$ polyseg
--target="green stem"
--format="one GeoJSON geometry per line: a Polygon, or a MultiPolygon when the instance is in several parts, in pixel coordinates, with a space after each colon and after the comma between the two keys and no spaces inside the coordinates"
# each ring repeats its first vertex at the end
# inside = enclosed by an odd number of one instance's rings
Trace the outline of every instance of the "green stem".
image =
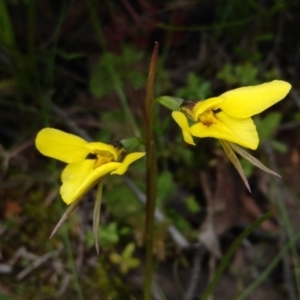
{"type": "Polygon", "coordinates": [[[229,248],[225,255],[223,256],[217,269],[212,280],[204,292],[203,296],[200,298],[203,300],[207,300],[210,296],[214,290],[221,276],[225,270],[225,269],[229,264],[229,262],[232,257],[243,240],[252,232],[265,221],[274,215],[273,211],[269,211],[257,219],[247,228],[237,237],[229,248]]]}
{"type": "Polygon", "coordinates": [[[151,300],[151,287],[153,272],[153,236],[154,216],[156,200],[156,186],[157,176],[156,153],[153,129],[153,107],[152,109],[154,79],[156,71],[158,56],[158,44],[156,41],[150,63],[147,83],[145,105],[145,141],[147,157],[146,158],[146,184],[147,182],[146,191],[147,198],[146,207],[145,239],[146,249],[146,272],[144,286],[144,300],[151,300]]]}

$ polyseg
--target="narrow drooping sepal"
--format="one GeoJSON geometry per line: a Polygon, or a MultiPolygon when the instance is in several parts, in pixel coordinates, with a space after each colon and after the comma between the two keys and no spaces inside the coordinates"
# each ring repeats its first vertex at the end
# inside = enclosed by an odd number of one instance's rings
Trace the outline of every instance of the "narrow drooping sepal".
{"type": "Polygon", "coordinates": [[[234,166],[240,175],[245,185],[249,192],[251,192],[251,190],[246,176],[240,162],[232,148],[229,142],[224,140],[220,140],[220,142],[227,156],[234,166]]]}
{"type": "Polygon", "coordinates": [[[96,197],[94,206],[93,219],[93,233],[96,251],[99,256],[99,230],[100,220],[101,204],[102,198],[103,184],[103,180],[101,180],[98,185],[97,188],[96,197]]]}
{"type": "Polygon", "coordinates": [[[243,157],[251,163],[262,170],[272,175],[279,177],[281,177],[280,175],[273,171],[268,168],[264,165],[257,159],[251,155],[243,149],[236,145],[232,143],[229,143],[232,149],[241,156],[243,157]]]}
{"type": "Polygon", "coordinates": [[[78,199],[78,200],[74,202],[69,206],[53,230],[49,238],[50,239],[54,236],[59,229],[68,218],[69,216],[74,210],[78,205],[79,204],[81,199],[78,199]]]}

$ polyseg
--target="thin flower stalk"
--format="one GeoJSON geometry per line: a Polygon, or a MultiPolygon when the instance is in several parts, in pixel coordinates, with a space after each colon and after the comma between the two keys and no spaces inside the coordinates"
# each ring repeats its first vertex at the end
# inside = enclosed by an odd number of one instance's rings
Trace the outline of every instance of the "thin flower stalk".
{"type": "Polygon", "coordinates": [[[156,42],[151,58],[148,76],[145,103],[145,143],[147,155],[146,158],[146,194],[147,198],[146,207],[145,235],[146,253],[146,271],[144,283],[144,300],[151,300],[151,286],[154,269],[153,262],[153,237],[154,217],[156,202],[157,167],[156,156],[156,149],[153,131],[153,100],[154,82],[158,57],[158,43],[156,42]]]}

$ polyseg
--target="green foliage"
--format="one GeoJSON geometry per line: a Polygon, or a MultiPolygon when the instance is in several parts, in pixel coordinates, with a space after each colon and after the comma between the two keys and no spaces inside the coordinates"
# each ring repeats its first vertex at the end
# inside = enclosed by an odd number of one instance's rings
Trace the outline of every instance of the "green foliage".
{"type": "Polygon", "coordinates": [[[186,206],[189,212],[193,213],[197,213],[201,211],[201,208],[193,195],[191,195],[185,199],[186,206]]]}
{"type": "Polygon", "coordinates": [[[211,86],[210,82],[206,81],[201,78],[196,74],[194,72],[190,72],[188,75],[187,82],[186,86],[181,88],[176,91],[175,95],[178,97],[185,99],[195,99],[200,100],[205,99],[211,95],[211,86]]]}
{"type": "Polygon", "coordinates": [[[111,142],[114,140],[120,140],[131,136],[131,131],[130,126],[126,120],[124,113],[123,114],[121,110],[117,109],[116,110],[112,110],[105,112],[104,111],[101,115],[102,130],[98,132],[98,134],[97,139],[102,141],[111,142]]]}
{"type": "Polygon", "coordinates": [[[270,70],[266,71],[263,73],[263,77],[265,81],[271,81],[275,79],[273,78],[281,78],[280,73],[277,67],[273,67],[275,68],[271,68],[270,70]]]}
{"type": "Polygon", "coordinates": [[[132,152],[134,150],[144,142],[141,139],[133,137],[134,138],[123,139],[120,141],[124,148],[127,153],[132,152]]]}
{"type": "Polygon", "coordinates": [[[176,187],[175,182],[174,184],[172,173],[168,171],[164,171],[158,175],[157,182],[157,195],[159,200],[162,200],[159,202],[162,202],[168,200],[174,191],[176,187]]]}
{"type": "Polygon", "coordinates": [[[119,266],[121,273],[126,274],[128,273],[130,269],[132,269],[137,268],[140,264],[140,263],[139,259],[133,257],[133,254],[135,249],[135,245],[134,243],[130,243],[126,245],[126,246],[121,255],[116,252],[114,252],[110,254],[110,260],[115,264],[119,265],[119,266]]]}
{"type": "Polygon", "coordinates": [[[85,299],[93,299],[94,296],[99,294],[99,290],[103,299],[121,299],[122,295],[124,295],[124,290],[122,286],[122,283],[113,270],[112,271],[111,265],[106,255],[100,255],[99,259],[99,263],[96,268],[91,268],[89,278],[81,278],[87,280],[88,286],[88,290],[92,289],[87,295],[85,299]],[[91,281],[93,283],[91,286],[91,281]]]}
{"type": "Polygon", "coordinates": [[[90,90],[93,95],[97,97],[102,97],[107,95],[113,91],[116,84],[115,79],[113,72],[118,72],[119,78],[118,82],[119,88],[125,89],[128,84],[136,88],[141,88],[145,86],[146,81],[146,77],[144,73],[140,72],[139,67],[139,63],[143,61],[144,56],[144,52],[139,52],[133,48],[128,46],[124,46],[121,55],[117,55],[113,53],[109,52],[104,52],[98,63],[92,68],[92,72],[90,80],[90,90]]]}
{"type": "Polygon", "coordinates": [[[251,162],[246,159],[242,157],[239,159],[242,167],[246,176],[246,177],[250,177],[253,173],[255,167],[254,166],[251,162]]]}
{"type": "Polygon", "coordinates": [[[264,140],[271,137],[272,136],[274,131],[279,124],[281,120],[281,114],[277,112],[272,112],[268,114],[263,118],[257,116],[255,121],[257,126],[257,130],[260,137],[260,139],[264,140]]]}
{"type": "MultiPolygon", "coordinates": [[[[99,232],[99,242],[101,249],[107,250],[112,249],[119,243],[120,239],[120,230],[118,230],[116,222],[112,222],[106,225],[100,225],[99,232]]],[[[86,235],[85,237],[85,241],[88,247],[90,248],[94,246],[94,241],[93,234],[92,230],[89,230],[86,235]]]]}
{"type": "Polygon", "coordinates": [[[0,38],[0,44],[4,44],[6,46],[13,46],[15,42],[14,37],[14,32],[11,20],[6,5],[6,1],[4,0],[0,0],[0,33],[1,31],[0,38]]]}
{"type": "MultiPolygon", "coordinates": [[[[141,213],[143,208],[142,204],[136,200],[135,196],[131,190],[128,186],[124,184],[123,178],[116,176],[111,176],[110,180],[106,180],[104,190],[103,198],[105,199],[104,202],[112,215],[119,221],[123,222],[127,222],[132,216],[137,215],[141,213]]],[[[138,180],[135,181],[138,182],[138,180]]]]}
{"type": "Polygon", "coordinates": [[[297,112],[293,115],[293,119],[296,121],[300,121],[300,112],[297,112]]]}
{"type": "Polygon", "coordinates": [[[239,85],[243,86],[252,85],[258,84],[259,82],[257,78],[259,71],[259,69],[255,66],[249,63],[239,65],[235,66],[231,64],[225,64],[223,68],[218,72],[217,77],[219,79],[223,80],[229,85],[239,85]]]}
{"type": "Polygon", "coordinates": [[[188,238],[195,238],[196,236],[196,234],[192,229],[190,224],[183,215],[179,212],[171,208],[166,212],[168,216],[172,221],[172,224],[185,236],[188,238]]]}
{"type": "MultiPolygon", "coordinates": [[[[269,141],[271,146],[277,151],[281,153],[285,153],[287,151],[287,147],[284,143],[280,142],[274,138],[273,139],[273,135],[278,125],[280,124],[282,116],[279,112],[272,112],[263,117],[264,118],[257,116],[255,118],[255,122],[259,136],[260,140],[260,143],[262,143],[266,140],[268,140],[269,141]]],[[[242,165],[242,166],[247,177],[251,176],[252,173],[254,169],[254,165],[250,162],[247,160],[243,158],[242,157],[240,161],[242,165]]]]}
{"type": "Polygon", "coordinates": [[[265,71],[261,75],[261,68],[257,65],[259,65],[259,57],[252,57],[252,62],[246,62],[241,64],[235,65],[229,63],[225,64],[221,70],[217,73],[217,78],[224,81],[227,85],[232,86],[243,86],[261,84],[261,77],[265,81],[270,81],[275,78],[279,78],[278,69],[275,67],[267,71],[265,71]]]}
{"type": "Polygon", "coordinates": [[[0,293],[0,299],[3,300],[19,300],[19,298],[16,298],[11,296],[5,295],[0,293]]]}
{"type": "Polygon", "coordinates": [[[190,146],[185,144],[184,147],[179,145],[182,144],[183,139],[181,134],[179,131],[178,134],[175,138],[174,148],[172,150],[172,156],[175,161],[180,161],[180,163],[182,163],[190,167],[194,164],[194,159],[193,148],[190,146]]]}
{"type": "Polygon", "coordinates": [[[282,116],[279,112],[272,112],[268,114],[263,118],[257,116],[255,122],[257,126],[257,130],[261,141],[268,139],[272,147],[276,150],[281,153],[285,153],[287,150],[287,146],[284,144],[273,138],[274,131],[275,131],[277,126],[280,124],[282,116]]]}

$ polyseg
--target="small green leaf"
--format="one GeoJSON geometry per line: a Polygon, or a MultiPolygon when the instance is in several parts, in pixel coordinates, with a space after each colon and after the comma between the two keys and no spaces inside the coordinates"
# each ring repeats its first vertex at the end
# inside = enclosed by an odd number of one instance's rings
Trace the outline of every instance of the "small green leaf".
{"type": "Polygon", "coordinates": [[[287,145],[281,142],[275,140],[271,140],[270,142],[272,147],[277,151],[280,153],[285,153],[289,150],[288,149],[287,145]]]}
{"type": "Polygon", "coordinates": [[[119,241],[120,240],[116,222],[112,222],[105,226],[100,226],[99,238],[101,245],[102,248],[110,248],[117,244],[119,241]]]}
{"type": "Polygon", "coordinates": [[[232,85],[253,85],[258,83],[257,77],[258,75],[259,69],[254,65],[248,62],[245,63],[241,65],[239,65],[234,66],[231,64],[225,64],[222,70],[217,74],[217,78],[220,79],[224,80],[227,84],[232,85]]]}
{"type": "Polygon", "coordinates": [[[174,184],[172,173],[168,171],[165,171],[159,175],[157,181],[157,190],[158,198],[162,200],[165,200],[169,198],[175,189],[175,182],[174,184]]]}
{"type": "Polygon", "coordinates": [[[132,151],[140,145],[143,144],[143,141],[139,138],[132,137],[134,138],[130,138],[124,139],[120,141],[124,148],[126,152],[130,152],[132,151]]]}
{"type": "Polygon", "coordinates": [[[133,243],[129,243],[125,248],[122,254],[122,256],[124,259],[128,259],[128,258],[132,257],[132,255],[135,249],[135,244],[133,243]]]}
{"type": "Polygon", "coordinates": [[[190,196],[185,200],[186,206],[189,212],[193,213],[197,213],[202,210],[201,209],[198,203],[194,197],[195,196],[190,196]]]}
{"type": "Polygon", "coordinates": [[[257,130],[261,140],[264,140],[271,137],[272,136],[274,131],[279,124],[280,124],[281,118],[281,114],[277,112],[271,112],[264,118],[262,119],[258,117],[256,118],[257,120],[256,124],[257,126],[257,130]]]}
{"type": "Polygon", "coordinates": [[[207,98],[211,93],[211,86],[210,82],[204,80],[195,73],[191,71],[188,75],[187,82],[186,86],[181,88],[177,90],[176,95],[177,96],[181,98],[188,99],[193,99],[202,100],[207,98]]]}
{"type": "Polygon", "coordinates": [[[156,98],[154,102],[159,102],[160,104],[173,111],[179,111],[181,105],[184,100],[180,98],[168,96],[162,96],[157,98],[156,98]]]}

